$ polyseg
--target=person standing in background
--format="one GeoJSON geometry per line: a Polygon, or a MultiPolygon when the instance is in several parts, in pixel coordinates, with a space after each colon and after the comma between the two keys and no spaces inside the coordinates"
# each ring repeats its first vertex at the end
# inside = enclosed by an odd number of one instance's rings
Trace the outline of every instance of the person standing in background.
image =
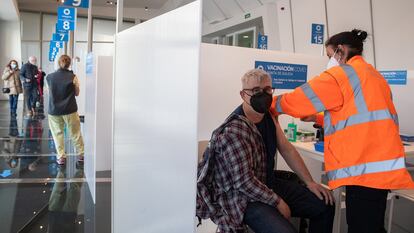
{"type": "Polygon", "coordinates": [[[35,76],[38,74],[38,69],[36,65],[37,61],[36,57],[32,56],[31,56],[26,64],[23,65],[20,74],[20,78],[23,84],[24,90],[24,95],[25,97],[28,110],[27,116],[32,117],[35,113],[35,108],[37,97],[38,90],[37,89],[37,84],[35,76]]]}
{"type": "Polygon", "coordinates": [[[57,152],[57,163],[60,165],[64,165],[66,161],[66,156],[64,144],[64,129],[66,125],[70,136],[75,145],[78,163],[83,163],[84,158],[84,144],[80,129],[80,120],[77,111],[78,109],[75,97],[79,95],[80,90],[78,78],[76,76],[69,68],[71,64],[71,58],[66,55],[62,55],[58,61],[60,67],[57,71],[50,74],[46,77],[47,84],[49,91],[49,107],[48,111],[49,117],[48,116],[50,129],[54,140],[57,152]]]}
{"type": "Polygon", "coordinates": [[[15,60],[11,60],[6,67],[4,71],[2,76],[2,80],[4,80],[4,87],[9,89],[8,90],[9,99],[10,107],[10,113],[12,117],[16,117],[17,115],[17,110],[18,100],[19,94],[23,92],[22,84],[20,80],[20,71],[18,66],[18,62],[15,60]]]}
{"type": "Polygon", "coordinates": [[[44,83],[44,79],[46,75],[47,74],[43,71],[41,67],[39,67],[38,70],[38,72],[36,76],[37,85],[39,94],[39,101],[42,102],[43,98],[44,83]]]}
{"type": "Polygon", "coordinates": [[[36,109],[38,116],[38,117],[43,118],[44,116],[44,81],[46,74],[42,69],[43,68],[39,67],[37,75],[35,76],[36,78],[37,83],[38,93],[39,94],[36,102],[36,109]]]}

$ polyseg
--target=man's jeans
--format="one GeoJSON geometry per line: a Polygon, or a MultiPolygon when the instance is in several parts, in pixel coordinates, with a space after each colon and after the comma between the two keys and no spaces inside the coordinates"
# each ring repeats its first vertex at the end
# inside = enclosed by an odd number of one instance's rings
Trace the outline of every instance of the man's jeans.
{"type": "Polygon", "coordinates": [[[35,108],[36,106],[37,97],[38,95],[37,91],[38,91],[36,86],[25,86],[25,93],[26,103],[29,111],[35,108]]]}
{"type": "MultiPolygon", "coordinates": [[[[294,182],[281,179],[275,179],[275,181],[271,188],[277,194],[285,201],[290,208],[292,217],[308,218],[310,220],[309,233],[331,233],[332,231],[334,217],[335,207],[330,205],[325,205],[325,202],[320,200],[316,195],[309,191],[306,187],[294,182]]],[[[270,206],[260,202],[252,202],[249,203],[245,212],[244,221],[255,233],[293,233],[297,232],[291,224],[278,210],[275,206],[270,206]]]]}

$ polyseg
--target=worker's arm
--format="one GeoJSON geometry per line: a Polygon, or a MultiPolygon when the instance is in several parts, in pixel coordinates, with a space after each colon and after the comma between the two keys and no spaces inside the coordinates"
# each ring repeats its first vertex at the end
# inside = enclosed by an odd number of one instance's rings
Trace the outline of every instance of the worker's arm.
{"type": "Polygon", "coordinates": [[[311,115],[300,119],[305,122],[316,122],[314,123],[320,126],[323,127],[324,123],[324,117],[323,113],[317,113],[319,114],[311,115]]]}
{"type": "Polygon", "coordinates": [[[292,92],[274,97],[271,110],[274,111],[278,114],[287,114],[299,118],[306,117],[327,110],[332,110],[343,105],[343,96],[338,83],[329,73],[325,72],[319,76],[297,88],[292,92]]]}
{"type": "Polygon", "coordinates": [[[286,138],[283,131],[275,118],[273,118],[274,123],[276,128],[277,147],[280,153],[290,168],[300,177],[302,181],[304,181],[309,190],[311,191],[322,200],[324,199],[326,204],[330,203],[332,206],[334,202],[334,199],[331,192],[315,182],[312,177],[304,162],[302,158],[299,154],[296,149],[286,138]]]}

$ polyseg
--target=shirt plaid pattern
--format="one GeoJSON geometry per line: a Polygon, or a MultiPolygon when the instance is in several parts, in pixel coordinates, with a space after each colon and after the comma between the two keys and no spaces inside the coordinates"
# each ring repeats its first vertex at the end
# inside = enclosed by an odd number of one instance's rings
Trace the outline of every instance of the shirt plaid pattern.
{"type": "Polygon", "coordinates": [[[248,202],[259,201],[275,207],[278,201],[278,196],[264,184],[266,179],[266,157],[265,148],[260,134],[255,125],[250,122],[247,118],[237,115],[232,115],[220,128],[213,133],[208,150],[214,148],[199,166],[197,198],[197,215],[201,217],[210,217],[212,221],[218,224],[221,232],[235,232],[243,229],[243,219],[245,210],[248,202]],[[207,180],[210,182],[207,188],[199,183],[207,180]],[[203,209],[203,204],[209,207],[203,209]],[[211,176],[209,180],[206,176],[211,176]]]}

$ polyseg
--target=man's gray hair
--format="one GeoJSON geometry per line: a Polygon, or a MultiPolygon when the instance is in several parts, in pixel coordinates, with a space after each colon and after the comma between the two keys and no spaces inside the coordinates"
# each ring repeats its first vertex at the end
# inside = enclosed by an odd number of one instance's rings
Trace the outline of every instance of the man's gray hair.
{"type": "Polygon", "coordinates": [[[37,62],[37,58],[34,56],[30,56],[29,58],[29,62],[33,64],[33,63],[37,62]]]}
{"type": "Polygon", "coordinates": [[[261,69],[254,69],[250,70],[243,75],[241,79],[243,88],[246,85],[253,80],[260,83],[265,80],[271,80],[271,78],[269,74],[263,70],[261,69]]]}

